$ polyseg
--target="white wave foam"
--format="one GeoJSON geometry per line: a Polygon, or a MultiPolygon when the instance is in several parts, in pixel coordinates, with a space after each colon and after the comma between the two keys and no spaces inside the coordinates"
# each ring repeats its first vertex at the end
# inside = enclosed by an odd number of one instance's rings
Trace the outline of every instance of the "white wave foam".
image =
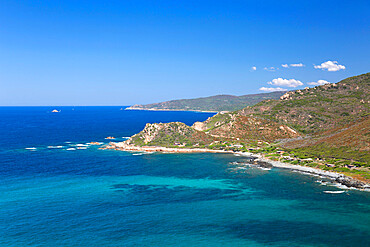
{"type": "Polygon", "coordinates": [[[87,146],[97,145],[101,145],[105,142],[94,142],[93,144],[90,142],[84,144],[87,146]]]}
{"type": "Polygon", "coordinates": [[[63,146],[47,146],[47,148],[52,149],[59,149],[65,147],[63,146]]]}
{"type": "Polygon", "coordinates": [[[319,185],[328,185],[328,182],[327,182],[320,180],[315,181],[321,184],[319,185]]]}
{"type": "Polygon", "coordinates": [[[65,150],[70,151],[76,150],[76,148],[68,148],[65,150]]]}
{"type": "Polygon", "coordinates": [[[248,169],[244,167],[247,167],[255,168],[266,171],[270,171],[271,169],[272,168],[264,167],[257,165],[246,163],[233,162],[228,164],[237,165],[236,169],[248,169]]]}
{"type": "Polygon", "coordinates": [[[264,170],[268,171],[272,169],[270,168],[258,167],[259,168],[263,170],[264,170]]]}

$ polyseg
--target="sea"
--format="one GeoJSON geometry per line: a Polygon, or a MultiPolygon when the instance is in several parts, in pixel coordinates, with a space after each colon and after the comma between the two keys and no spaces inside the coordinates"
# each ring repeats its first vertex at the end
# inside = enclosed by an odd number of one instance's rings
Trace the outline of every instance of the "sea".
{"type": "Polygon", "coordinates": [[[243,155],[205,153],[183,154],[132,152],[99,149],[100,145],[91,145],[90,142],[109,143],[106,137],[113,136],[115,141],[122,141],[143,129],[146,123],[180,121],[190,125],[197,121],[204,121],[214,113],[155,111],[127,111],[117,107],[0,107],[0,246],[187,246],[370,246],[370,193],[354,190],[347,190],[320,183],[321,178],[277,168],[266,170],[247,165],[248,161],[243,155]],[[328,191],[345,191],[342,193],[328,193],[328,191]],[[61,112],[53,113],[54,108],[61,112]]]}

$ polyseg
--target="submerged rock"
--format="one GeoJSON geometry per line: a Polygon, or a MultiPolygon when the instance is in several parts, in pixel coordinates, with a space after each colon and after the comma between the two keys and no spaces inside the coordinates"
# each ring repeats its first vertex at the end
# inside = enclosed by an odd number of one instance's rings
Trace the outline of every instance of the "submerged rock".
{"type": "Polygon", "coordinates": [[[272,168],[273,166],[271,163],[263,161],[256,159],[255,161],[254,159],[254,164],[259,166],[261,167],[268,168],[272,168]]]}

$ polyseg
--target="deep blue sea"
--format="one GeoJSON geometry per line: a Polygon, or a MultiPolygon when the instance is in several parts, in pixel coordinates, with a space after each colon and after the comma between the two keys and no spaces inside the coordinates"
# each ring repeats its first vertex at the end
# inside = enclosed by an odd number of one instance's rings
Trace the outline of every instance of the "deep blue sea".
{"type": "Polygon", "coordinates": [[[340,189],[319,184],[318,178],[281,169],[263,170],[253,167],[239,167],[234,162],[246,159],[232,154],[179,154],[137,153],[109,150],[99,150],[97,146],[85,145],[90,141],[109,142],[104,137],[113,136],[119,141],[140,131],[147,122],[159,122],[180,121],[190,124],[207,119],[212,113],[179,112],[121,111],[119,107],[58,107],[60,113],[51,113],[54,107],[0,107],[0,246],[192,246],[370,246],[370,193],[351,190],[341,194],[328,194],[323,191],[340,189]]]}

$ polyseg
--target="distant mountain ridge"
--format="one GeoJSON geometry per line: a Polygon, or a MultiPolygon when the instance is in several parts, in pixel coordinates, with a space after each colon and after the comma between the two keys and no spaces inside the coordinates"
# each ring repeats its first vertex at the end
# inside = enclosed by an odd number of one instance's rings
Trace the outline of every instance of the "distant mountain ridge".
{"type": "Polygon", "coordinates": [[[247,106],[250,106],[258,103],[264,100],[273,99],[277,99],[286,92],[277,92],[255,94],[251,94],[239,96],[229,95],[220,95],[190,99],[186,99],[174,100],[164,102],[142,105],[134,105],[125,109],[129,110],[174,110],[197,111],[209,111],[213,112],[228,111],[233,111],[241,109],[247,106]]]}

